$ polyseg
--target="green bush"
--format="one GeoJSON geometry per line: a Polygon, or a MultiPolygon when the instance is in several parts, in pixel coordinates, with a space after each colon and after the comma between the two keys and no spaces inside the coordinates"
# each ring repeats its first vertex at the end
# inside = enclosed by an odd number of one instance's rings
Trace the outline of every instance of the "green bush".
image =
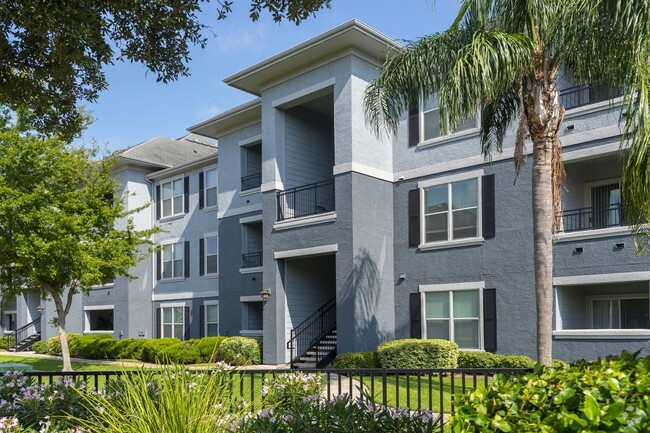
{"type": "Polygon", "coordinates": [[[42,340],[44,341],[39,341],[34,343],[32,347],[32,349],[35,353],[40,354],[48,354],[49,352],[49,344],[47,340],[42,340]]]}
{"type": "Polygon", "coordinates": [[[650,357],[640,358],[625,352],[619,357],[609,357],[605,360],[591,361],[582,361],[569,365],[559,365],[555,367],[536,366],[534,373],[518,376],[497,375],[487,389],[481,387],[455,400],[455,411],[450,420],[453,433],[464,433],[484,431],[521,432],[650,432],[650,403],[648,391],[650,387],[650,357]]]}
{"type": "Polygon", "coordinates": [[[160,351],[159,358],[163,363],[184,364],[193,364],[201,362],[201,356],[199,351],[196,346],[197,340],[192,339],[167,346],[160,351]]]}
{"type": "Polygon", "coordinates": [[[378,359],[381,366],[387,368],[413,369],[442,368],[456,368],[458,356],[458,344],[446,340],[434,339],[429,339],[425,340],[417,339],[403,339],[385,342],[379,345],[377,352],[378,359]]]}
{"type": "Polygon", "coordinates": [[[0,338],[0,350],[5,350],[14,345],[16,340],[12,337],[6,336],[7,337],[0,338]]]}
{"type": "Polygon", "coordinates": [[[344,369],[349,368],[349,369],[378,368],[380,367],[376,352],[368,351],[366,352],[353,352],[337,355],[333,363],[334,368],[344,369]]]}
{"type": "Polygon", "coordinates": [[[110,358],[109,352],[110,348],[114,345],[115,341],[111,335],[105,334],[88,334],[78,336],[70,345],[70,350],[71,356],[93,359],[106,359],[110,358]]]}
{"type": "Polygon", "coordinates": [[[230,365],[239,366],[243,366],[261,363],[261,352],[259,342],[252,338],[244,337],[229,337],[220,344],[217,354],[217,360],[222,361],[230,365]]]}
{"type": "Polygon", "coordinates": [[[215,336],[213,337],[205,337],[198,340],[196,344],[196,349],[198,350],[201,357],[201,362],[207,363],[216,361],[216,356],[218,349],[220,345],[227,337],[221,336],[215,336]]]}
{"type": "MultiPolygon", "coordinates": [[[[37,353],[47,354],[55,356],[62,356],[61,349],[60,340],[58,335],[56,335],[44,341],[41,341],[36,347],[40,350],[37,353]]],[[[69,347],[73,346],[76,338],[80,337],[80,334],[69,333],[67,336],[67,339],[69,347]]],[[[36,349],[33,350],[36,352],[36,349]]]]}
{"type": "Polygon", "coordinates": [[[125,339],[116,340],[107,350],[107,356],[111,359],[141,359],[142,353],[142,348],[146,340],[145,339],[123,338],[125,339]]]}
{"type": "Polygon", "coordinates": [[[143,361],[155,363],[156,362],[165,362],[164,358],[161,355],[162,350],[169,346],[176,344],[180,342],[180,340],[175,338],[164,338],[160,339],[150,339],[145,342],[142,347],[142,354],[140,359],[143,361]]]}
{"type": "Polygon", "coordinates": [[[458,354],[458,368],[532,368],[536,365],[535,361],[528,357],[520,355],[504,355],[487,352],[459,351],[458,354]]]}

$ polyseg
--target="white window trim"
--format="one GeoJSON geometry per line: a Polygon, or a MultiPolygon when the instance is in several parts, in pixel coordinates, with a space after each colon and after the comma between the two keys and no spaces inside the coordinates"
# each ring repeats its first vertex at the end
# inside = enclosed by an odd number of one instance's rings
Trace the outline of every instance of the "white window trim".
{"type": "MultiPolygon", "coordinates": [[[[183,320],[183,329],[186,325],[185,308],[187,306],[185,302],[179,302],[177,303],[162,303],[159,305],[160,311],[160,334],[161,338],[178,338],[179,340],[184,341],[184,331],[182,338],[177,336],[171,337],[165,337],[164,332],[164,325],[165,327],[163,309],[166,308],[178,308],[178,307],[182,308],[183,320]]],[[[176,325],[172,322],[172,326],[176,325]]]]}
{"type": "MultiPolygon", "coordinates": [[[[173,245],[179,244],[183,244],[183,248],[185,248],[185,238],[170,238],[160,242],[159,245],[161,248],[160,252],[161,256],[160,263],[155,264],[161,267],[160,272],[160,280],[157,282],[173,282],[184,281],[185,277],[185,251],[183,254],[183,276],[179,277],[172,276],[171,278],[164,278],[164,262],[163,253],[162,249],[166,246],[172,245],[172,252],[174,248],[173,245]]],[[[172,275],[173,273],[173,264],[172,266],[172,275]]],[[[172,256],[173,258],[173,251],[172,256]]]]}
{"type": "MultiPolygon", "coordinates": [[[[247,308],[242,308],[242,317],[240,335],[245,336],[262,336],[263,332],[263,328],[261,329],[244,329],[244,324],[248,322],[248,312],[247,308]]],[[[257,302],[261,303],[263,307],[263,301],[260,296],[251,295],[247,296],[240,296],[240,304],[247,304],[257,302]]]]}
{"type": "MultiPolygon", "coordinates": [[[[481,169],[468,172],[426,180],[418,182],[420,198],[420,207],[419,211],[420,215],[420,243],[417,249],[424,250],[482,244],[484,240],[482,232],[482,179],[485,171],[481,169]],[[434,242],[425,242],[426,233],[424,212],[425,204],[425,189],[431,187],[472,179],[477,179],[477,237],[450,240],[434,242]]],[[[450,219],[451,209],[451,203],[449,203],[448,216],[450,219]]],[[[449,228],[448,238],[453,229],[452,225],[447,227],[449,228]]]]}
{"type": "Polygon", "coordinates": [[[203,259],[204,263],[204,269],[205,271],[203,276],[207,278],[213,278],[219,276],[219,236],[218,232],[209,232],[203,234],[204,242],[204,255],[203,259]],[[217,273],[208,273],[207,258],[208,257],[207,250],[207,238],[211,238],[216,236],[217,240],[217,273]]]}
{"type": "Polygon", "coordinates": [[[209,211],[218,210],[219,183],[218,180],[218,165],[212,165],[203,168],[203,187],[204,206],[203,211],[209,211]],[[207,205],[207,172],[213,170],[217,170],[217,184],[215,188],[217,189],[217,204],[210,206],[207,205]]]}
{"type": "MultiPolygon", "coordinates": [[[[418,108],[418,124],[419,128],[418,135],[418,147],[429,147],[440,143],[470,136],[476,135],[480,132],[481,120],[481,110],[478,108],[476,115],[476,127],[457,132],[449,132],[449,121],[445,119],[447,133],[443,135],[429,139],[424,139],[425,128],[424,113],[425,115],[424,105],[424,101],[420,101],[418,108]]],[[[440,111],[439,106],[436,110],[440,111]]]]}
{"type": "MultiPolygon", "coordinates": [[[[478,340],[478,349],[466,348],[461,348],[462,350],[471,351],[484,351],[484,336],[483,291],[485,288],[485,281],[479,281],[477,282],[470,282],[443,284],[419,285],[421,310],[421,332],[422,338],[426,339],[426,304],[425,297],[426,293],[437,292],[447,292],[445,293],[460,291],[478,291],[479,297],[479,314],[478,319],[479,323],[478,340]]],[[[453,306],[450,302],[450,315],[449,319],[450,329],[450,337],[453,342],[453,306]]]]}
{"type": "Polygon", "coordinates": [[[203,302],[204,310],[204,326],[203,335],[206,336],[208,335],[208,323],[207,306],[217,306],[218,308],[217,334],[218,337],[220,334],[220,324],[221,318],[219,304],[219,300],[207,300],[203,302]]]}
{"type": "Polygon", "coordinates": [[[17,320],[17,310],[15,309],[13,310],[4,310],[2,313],[3,316],[1,325],[3,330],[5,334],[11,334],[15,331],[11,330],[7,330],[5,329],[5,325],[4,316],[6,315],[10,315],[12,314],[16,316],[14,322],[15,322],[14,326],[18,329],[17,320]]]}
{"type": "Polygon", "coordinates": [[[85,306],[83,307],[84,317],[84,327],[83,334],[114,334],[115,330],[115,315],[113,318],[114,321],[113,330],[91,330],[89,316],[87,312],[91,311],[108,310],[113,310],[113,314],[115,314],[114,304],[109,305],[85,306]]]}
{"type": "MultiPolygon", "coordinates": [[[[158,201],[155,205],[160,205],[160,217],[159,221],[169,220],[178,218],[184,215],[186,210],[185,207],[185,195],[184,190],[185,186],[184,183],[185,173],[175,177],[165,179],[158,182],[158,186],[160,187],[160,196],[158,201]],[[173,190],[173,182],[177,181],[180,180],[183,184],[183,194],[181,194],[182,205],[182,211],[178,213],[173,213],[169,215],[163,215],[163,186],[164,184],[172,182],[172,192],[173,190]]],[[[173,196],[172,197],[172,213],[173,211],[173,196]]]]}

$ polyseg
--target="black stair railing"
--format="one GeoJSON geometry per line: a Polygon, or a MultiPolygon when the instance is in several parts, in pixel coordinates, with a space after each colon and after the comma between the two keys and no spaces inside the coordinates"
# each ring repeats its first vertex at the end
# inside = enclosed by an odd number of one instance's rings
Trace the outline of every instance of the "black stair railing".
{"type": "Polygon", "coordinates": [[[31,322],[15,330],[11,335],[14,339],[14,343],[13,347],[17,350],[20,348],[21,344],[35,335],[40,334],[41,330],[41,318],[39,317],[31,322]]]}
{"type": "Polygon", "coordinates": [[[315,350],[316,362],[317,366],[333,349],[319,350],[317,346],[319,342],[336,328],[336,298],[332,298],[315,312],[295,328],[291,330],[290,339],[287,343],[287,349],[291,350],[290,357],[291,366],[293,369],[297,361],[310,350],[315,350]]]}

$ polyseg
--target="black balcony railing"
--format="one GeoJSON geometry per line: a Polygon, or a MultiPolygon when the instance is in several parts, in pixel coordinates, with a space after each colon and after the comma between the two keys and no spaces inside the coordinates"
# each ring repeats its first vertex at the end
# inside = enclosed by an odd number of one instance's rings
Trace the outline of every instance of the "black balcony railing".
{"type": "Polygon", "coordinates": [[[560,102],[564,107],[567,110],[603,101],[622,95],[622,89],[617,87],[612,87],[604,85],[597,86],[589,85],[581,85],[561,90],[559,96],[560,102]]]}
{"type": "Polygon", "coordinates": [[[261,183],[261,173],[255,173],[241,178],[241,191],[244,191],[260,187],[261,183]]]}
{"type": "Polygon", "coordinates": [[[329,180],[299,187],[283,191],[277,193],[277,219],[278,221],[329,212],[335,210],[334,184],[334,180],[329,180]]]}
{"type": "Polygon", "coordinates": [[[262,252],[255,252],[251,253],[242,254],[242,268],[247,268],[258,267],[262,266],[262,252]]]}
{"type": "Polygon", "coordinates": [[[613,205],[592,207],[568,210],[564,211],[562,215],[562,230],[565,232],[600,229],[604,228],[627,225],[623,204],[618,203],[613,205]]]}

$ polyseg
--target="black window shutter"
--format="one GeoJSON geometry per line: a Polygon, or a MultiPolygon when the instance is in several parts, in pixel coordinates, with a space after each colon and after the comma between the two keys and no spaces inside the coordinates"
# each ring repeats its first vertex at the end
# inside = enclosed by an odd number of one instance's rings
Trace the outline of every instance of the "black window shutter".
{"type": "Polygon", "coordinates": [[[204,267],[205,263],[204,252],[204,239],[202,238],[200,239],[199,240],[199,275],[202,276],[204,275],[205,271],[204,267]]]}
{"type": "Polygon", "coordinates": [[[409,295],[410,313],[410,338],[422,338],[421,323],[421,297],[420,293],[412,293],[409,295]]]}
{"type": "Polygon", "coordinates": [[[482,224],[483,238],[490,239],[495,237],[495,178],[494,174],[482,176],[482,224]]]}
{"type": "Polygon", "coordinates": [[[204,173],[200,171],[199,176],[199,209],[203,209],[204,207],[204,173]]]}
{"type": "Polygon", "coordinates": [[[408,221],[409,227],[408,226],[409,238],[409,246],[418,246],[420,243],[420,189],[409,190],[408,201],[408,207],[409,217],[408,221]]]}
{"type": "Polygon", "coordinates": [[[184,340],[189,340],[191,337],[190,326],[191,322],[190,317],[190,309],[187,305],[185,308],[184,306],[184,322],[185,320],[184,326],[185,324],[184,340]]]}
{"type": "Polygon", "coordinates": [[[156,321],[156,329],[154,333],[156,339],[157,338],[162,338],[161,327],[162,329],[162,313],[161,308],[157,308],[155,309],[156,321]]]}
{"type": "Polygon", "coordinates": [[[497,348],[497,328],[496,305],[496,289],[492,288],[487,288],[483,290],[483,305],[484,349],[489,352],[496,352],[497,348]]]}
{"type": "Polygon", "coordinates": [[[157,185],[155,191],[155,197],[156,215],[156,219],[160,219],[161,217],[161,190],[160,185],[157,185]]]}
{"type": "Polygon", "coordinates": [[[184,209],[185,213],[188,213],[189,211],[189,176],[184,177],[184,209]]]}
{"type": "Polygon", "coordinates": [[[200,338],[205,337],[205,306],[200,306],[200,330],[199,334],[200,338]]]}
{"type": "Polygon", "coordinates": [[[156,279],[159,280],[161,279],[162,271],[162,257],[161,250],[156,251],[156,279]]]}
{"type": "Polygon", "coordinates": [[[189,241],[185,241],[184,248],[184,278],[188,278],[190,275],[190,243],[189,241]]]}
{"type": "Polygon", "coordinates": [[[419,134],[420,130],[419,123],[419,109],[416,105],[409,107],[408,122],[408,146],[411,147],[417,145],[419,142],[419,134]]]}

